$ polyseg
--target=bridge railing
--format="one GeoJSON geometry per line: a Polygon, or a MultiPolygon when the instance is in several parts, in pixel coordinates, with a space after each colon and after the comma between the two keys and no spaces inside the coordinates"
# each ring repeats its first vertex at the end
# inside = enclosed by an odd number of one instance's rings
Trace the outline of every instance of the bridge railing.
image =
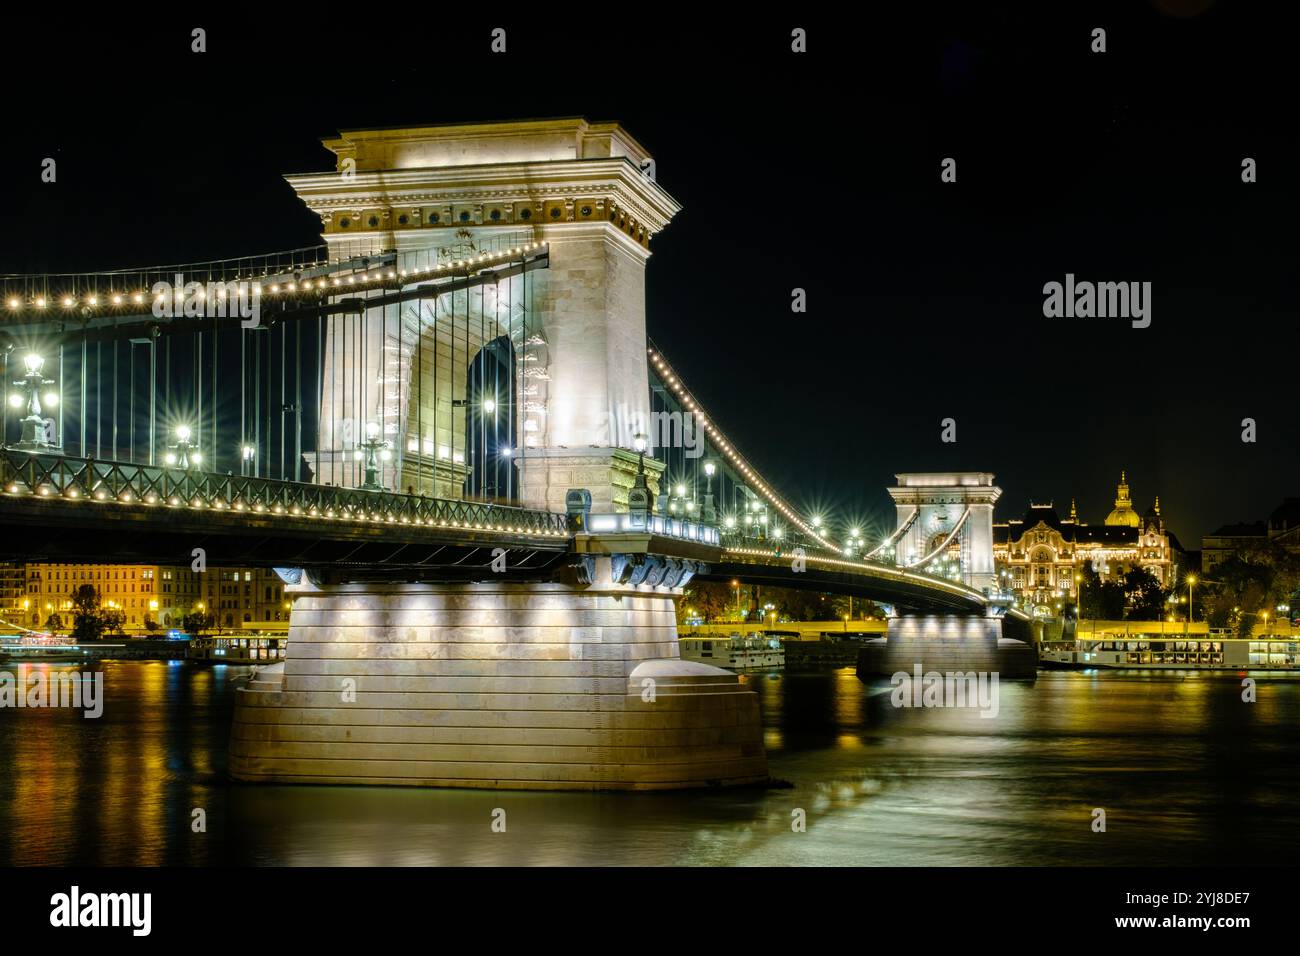
{"type": "Polygon", "coordinates": [[[509,506],[244,476],[222,475],[178,468],[77,458],[7,449],[0,453],[0,490],[9,495],[29,495],[247,513],[302,516],[331,520],[411,524],[474,531],[489,531],[547,537],[567,537],[566,515],[509,506]]]}
{"type": "Polygon", "coordinates": [[[720,531],[713,526],[657,514],[642,517],[628,513],[592,514],[587,520],[587,529],[593,533],[648,531],[652,534],[714,545],[721,544],[720,531]]]}

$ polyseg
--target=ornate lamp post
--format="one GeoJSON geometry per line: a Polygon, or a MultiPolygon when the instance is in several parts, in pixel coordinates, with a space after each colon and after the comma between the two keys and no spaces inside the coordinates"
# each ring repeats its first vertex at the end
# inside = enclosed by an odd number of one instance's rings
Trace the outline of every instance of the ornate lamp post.
{"type": "Polygon", "coordinates": [[[42,374],[44,359],[36,353],[29,353],[24,359],[25,377],[14,383],[14,387],[21,389],[25,394],[16,393],[10,396],[10,404],[15,408],[26,408],[27,415],[20,420],[21,438],[16,447],[30,451],[48,451],[58,447],[57,441],[47,441],[46,422],[42,415],[43,407],[52,407],[58,404],[58,394],[51,390],[42,395],[41,389],[55,384],[53,380],[45,378],[42,374]]]}
{"type": "Polygon", "coordinates": [[[365,479],[362,485],[362,490],[375,491],[380,491],[384,490],[378,481],[379,460],[387,461],[391,459],[390,443],[380,437],[380,425],[375,422],[368,422],[366,426],[366,440],[360,443],[360,447],[365,453],[365,479]]]}
{"type": "Polygon", "coordinates": [[[644,455],[647,445],[647,436],[638,432],[633,437],[634,447],[638,453],[638,471],[628,495],[628,506],[633,526],[642,528],[646,526],[651,509],[651,502],[644,465],[644,455]]]}
{"type": "Polygon", "coordinates": [[[715,462],[708,461],[703,465],[706,476],[706,489],[701,510],[701,519],[704,524],[712,526],[717,524],[717,514],[715,509],[711,487],[711,481],[716,469],[715,462]]]}
{"type": "Polygon", "coordinates": [[[202,456],[197,443],[191,441],[191,431],[188,426],[181,424],[174,429],[175,440],[174,444],[168,446],[168,450],[164,457],[164,463],[169,466],[177,466],[185,470],[189,470],[202,463],[202,456]]]}

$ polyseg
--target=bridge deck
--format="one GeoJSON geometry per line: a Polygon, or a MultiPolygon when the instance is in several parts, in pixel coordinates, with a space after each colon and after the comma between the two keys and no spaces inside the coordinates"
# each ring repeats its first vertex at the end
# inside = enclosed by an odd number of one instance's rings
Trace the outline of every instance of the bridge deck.
{"type": "Polygon", "coordinates": [[[193,548],[204,548],[209,564],[362,569],[368,565],[385,574],[404,571],[450,578],[483,573],[490,565],[494,547],[508,548],[510,576],[526,576],[547,570],[570,549],[566,515],[502,505],[209,473],[118,462],[107,462],[7,449],[0,453],[0,520],[9,532],[0,536],[0,560],[101,561],[110,549],[114,559],[189,565],[193,548]]]}

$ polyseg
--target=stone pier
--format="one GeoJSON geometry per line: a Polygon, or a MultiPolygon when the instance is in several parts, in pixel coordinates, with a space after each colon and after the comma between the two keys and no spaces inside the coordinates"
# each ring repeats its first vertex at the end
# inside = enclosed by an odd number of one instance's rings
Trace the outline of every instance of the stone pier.
{"type": "Polygon", "coordinates": [[[647,790],[755,783],[768,779],[756,695],[732,672],[679,659],[672,589],[612,582],[609,557],[596,560],[595,583],[353,584],[306,589],[293,606],[287,658],[237,692],[230,756],[230,773],[239,780],[284,783],[370,784],[518,789],[647,790]]]}
{"type": "Polygon", "coordinates": [[[1003,618],[975,615],[945,614],[908,614],[888,619],[886,637],[867,640],[859,653],[857,671],[859,678],[887,677],[901,671],[911,674],[918,664],[924,672],[974,671],[999,674],[1000,679],[1034,679],[1037,669],[1037,656],[1033,645],[1003,636],[1003,618]]]}

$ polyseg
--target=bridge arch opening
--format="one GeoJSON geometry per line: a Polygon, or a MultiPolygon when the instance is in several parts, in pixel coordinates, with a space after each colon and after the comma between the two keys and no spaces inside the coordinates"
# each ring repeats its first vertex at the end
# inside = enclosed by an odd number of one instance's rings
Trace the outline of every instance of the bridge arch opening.
{"type": "Polygon", "coordinates": [[[485,344],[470,361],[467,375],[466,460],[470,467],[465,483],[465,493],[470,498],[514,500],[518,494],[519,484],[514,443],[517,410],[516,359],[513,343],[509,335],[501,335],[485,344]]]}

